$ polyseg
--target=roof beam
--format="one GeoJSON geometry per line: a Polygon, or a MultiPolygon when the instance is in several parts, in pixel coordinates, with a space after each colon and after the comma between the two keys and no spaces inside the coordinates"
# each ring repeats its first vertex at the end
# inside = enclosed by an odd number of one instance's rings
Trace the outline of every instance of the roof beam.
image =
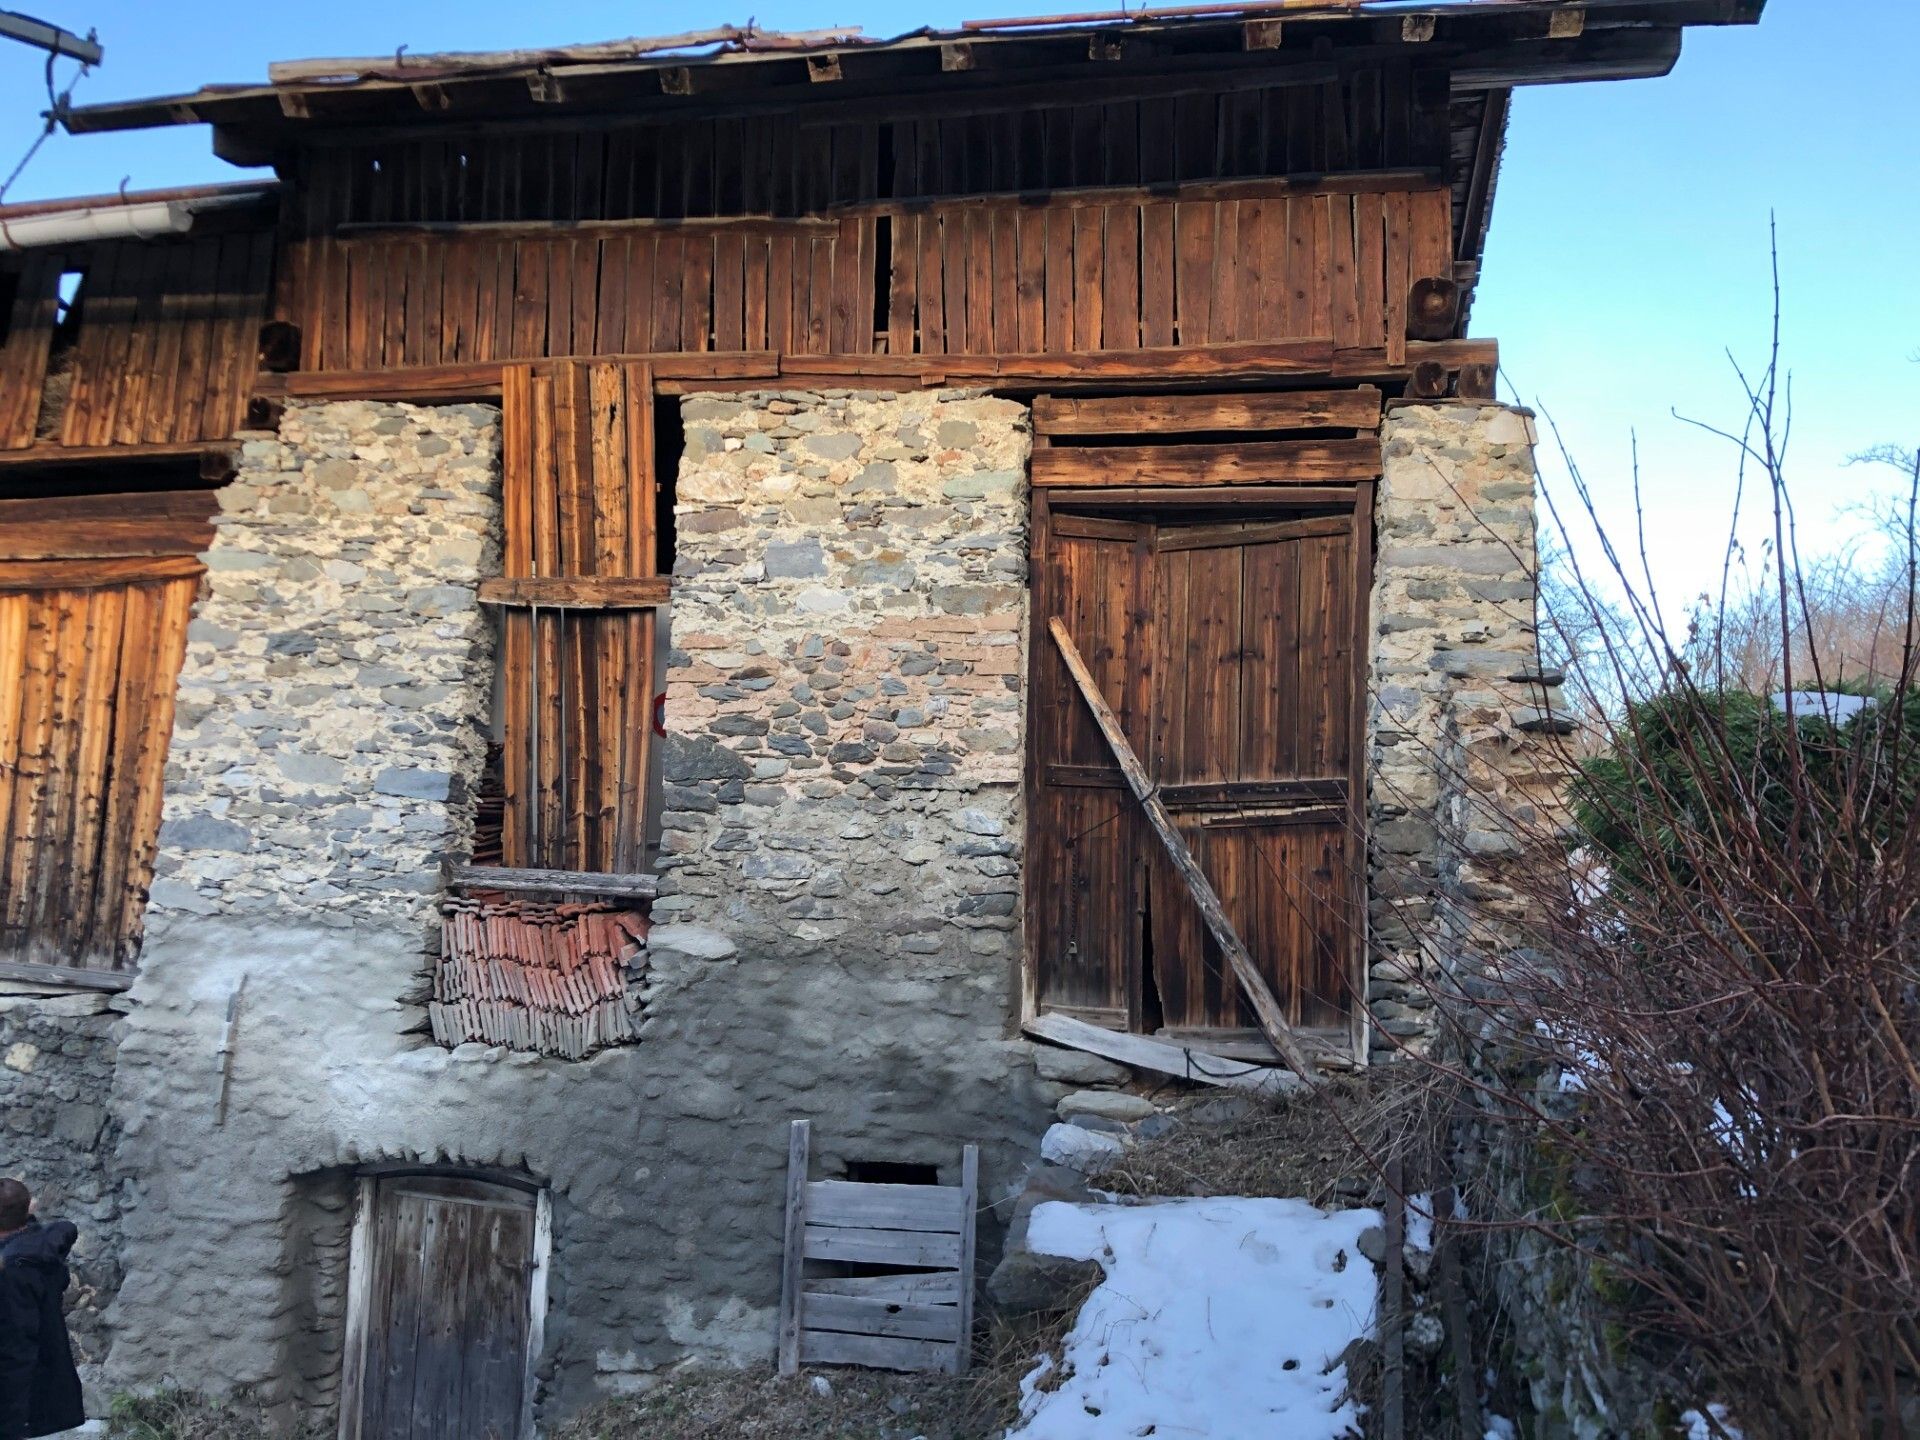
{"type": "Polygon", "coordinates": [[[56,26],[9,11],[0,11],[0,38],[8,38],[49,52],[52,56],[71,58],[90,66],[101,64],[105,51],[93,31],[83,38],[56,26]]]}

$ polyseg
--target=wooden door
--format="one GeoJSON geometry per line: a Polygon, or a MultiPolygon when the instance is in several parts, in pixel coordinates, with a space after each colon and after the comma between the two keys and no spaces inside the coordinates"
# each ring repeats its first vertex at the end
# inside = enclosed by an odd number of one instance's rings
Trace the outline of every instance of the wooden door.
{"type": "MultiPolygon", "coordinates": [[[[1029,873],[1047,879],[1031,891],[1028,919],[1037,966],[1038,1006],[1112,1028],[1127,1028],[1140,970],[1142,886],[1140,820],[1121,773],[1054,646],[1036,652],[1029,769],[1030,818],[1029,873]]],[[[1035,603],[1064,618],[1075,643],[1131,743],[1145,754],[1151,716],[1152,524],[1071,514],[1046,515],[1043,507],[1035,603]]]]}
{"type": "Polygon", "coordinates": [[[535,1316],[535,1197],[520,1189],[473,1179],[410,1175],[374,1181],[368,1225],[364,1334],[358,1413],[343,1424],[343,1435],[360,1440],[517,1440],[526,1434],[530,1342],[535,1316]]]}
{"type": "MultiPolygon", "coordinates": [[[[1202,513],[1147,521],[1061,513],[1043,503],[1036,580],[1037,634],[1050,615],[1061,615],[1276,998],[1297,1026],[1341,1039],[1350,1024],[1359,917],[1356,877],[1364,852],[1353,822],[1358,706],[1357,656],[1363,566],[1355,513],[1222,520],[1202,513]]],[[[1134,806],[1049,640],[1037,642],[1029,903],[1037,1010],[1062,1010],[1117,1028],[1256,1035],[1255,1022],[1191,898],[1134,806]]]]}

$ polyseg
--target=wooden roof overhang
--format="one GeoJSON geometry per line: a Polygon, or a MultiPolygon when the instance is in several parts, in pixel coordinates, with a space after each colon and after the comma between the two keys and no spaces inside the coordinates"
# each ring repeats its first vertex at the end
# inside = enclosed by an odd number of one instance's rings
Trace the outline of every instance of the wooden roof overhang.
{"type": "Polygon", "coordinates": [[[1472,286],[1488,225],[1511,88],[1517,85],[1658,76],[1673,68],[1685,26],[1757,22],[1764,0],[1284,0],[1217,6],[1182,4],[1133,11],[999,19],[875,40],[847,30],[788,35],[732,25],[693,35],[541,50],[298,62],[274,65],[267,85],[212,85],[194,93],[80,107],[65,118],[76,135],[197,122],[215,126],[215,152],[238,165],[276,164],[301,147],[432,130],[441,135],[792,112],[815,124],[922,112],[1037,107],[1113,93],[1167,95],[1274,82],[1277,71],[1323,80],[1342,67],[1402,57],[1448,73],[1453,91],[1450,163],[1463,282],[1472,286]]]}

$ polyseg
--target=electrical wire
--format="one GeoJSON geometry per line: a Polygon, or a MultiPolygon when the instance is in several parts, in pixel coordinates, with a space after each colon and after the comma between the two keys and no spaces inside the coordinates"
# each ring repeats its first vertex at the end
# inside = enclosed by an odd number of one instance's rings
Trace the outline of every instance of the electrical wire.
{"type": "Polygon", "coordinates": [[[90,66],[83,61],[65,89],[56,93],[54,76],[57,53],[49,52],[45,67],[45,79],[48,107],[43,113],[44,124],[20,160],[0,185],[0,203],[45,142],[69,114],[71,96],[78,83],[90,73],[90,66]]]}

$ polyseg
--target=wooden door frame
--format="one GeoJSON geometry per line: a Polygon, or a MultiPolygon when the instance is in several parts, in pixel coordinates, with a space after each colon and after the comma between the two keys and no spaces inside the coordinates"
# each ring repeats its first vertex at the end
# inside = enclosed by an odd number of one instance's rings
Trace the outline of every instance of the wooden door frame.
{"type": "Polygon", "coordinates": [[[551,1189],[521,1177],[482,1170],[379,1164],[357,1171],[354,1216],[350,1233],[348,1280],[339,1397],[339,1440],[361,1440],[362,1411],[373,1297],[371,1286],[373,1232],[381,1182],[415,1178],[471,1179],[529,1195],[533,1202],[532,1267],[529,1273],[527,1351],[517,1440],[533,1440],[537,1367],[543,1352],[552,1241],[551,1189]]]}
{"type": "MultiPolygon", "coordinates": [[[[1281,484],[1190,487],[1075,487],[1060,492],[1040,485],[1032,489],[1028,591],[1029,712],[1023,760],[1024,806],[1027,826],[1035,824],[1040,765],[1031,709],[1033,690],[1031,675],[1052,643],[1040,602],[1055,508],[1070,512],[1092,509],[1137,509],[1148,515],[1170,507],[1221,508],[1303,508],[1342,505],[1350,507],[1354,596],[1351,644],[1351,705],[1345,854],[1350,873],[1347,972],[1352,993],[1347,1035],[1351,1059],[1358,1067],[1368,1064],[1367,975],[1371,835],[1367,823],[1368,678],[1371,667],[1375,480],[1350,485],[1324,486],[1281,484]]],[[[1039,1017],[1040,928],[1028,916],[1022,948],[1019,1018],[1022,1024],[1039,1017]]],[[[1129,977],[1129,1011],[1137,1003],[1138,975],[1129,977]]],[[[1035,854],[1031,828],[1024,838],[1026,855],[1035,854]]],[[[1023,876],[1023,902],[1034,876],[1023,876]]]]}

